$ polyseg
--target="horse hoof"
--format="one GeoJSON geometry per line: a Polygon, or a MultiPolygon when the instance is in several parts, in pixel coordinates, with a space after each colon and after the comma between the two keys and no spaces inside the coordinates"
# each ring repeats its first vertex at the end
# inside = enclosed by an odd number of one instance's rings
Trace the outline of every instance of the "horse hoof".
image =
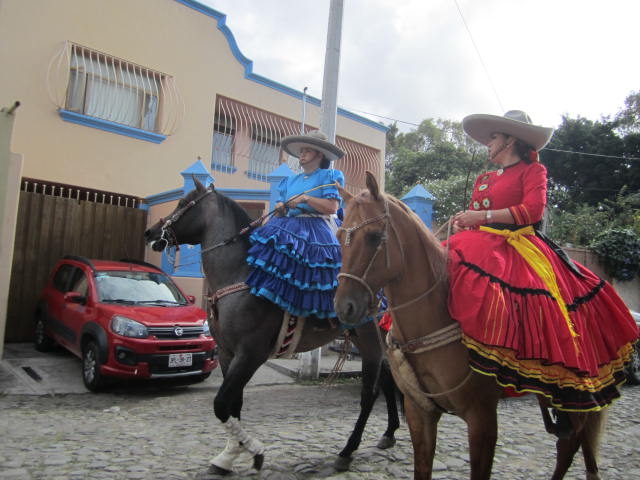
{"type": "Polygon", "coordinates": [[[350,466],[351,463],[353,459],[352,457],[338,456],[334,464],[334,469],[335,467],[336,471],[343,472],[349,470],[350,466]]]}
{"type": "Polygon", "coordinates": [[[262,467],[264,462],[264,454],[258,454],[254,456],[253,461],[253,465],[254,469],[259,470],[261,470],[262,467]]]}
{"type": "Polygon", "coordinates": [[[387,449],[392,447],[396,444],[396,440],[394,437],[382,436],[377,445],[377,448],[382,449],[387,449]]]}
{"type": "Polygon", "coordinates": [[[214,464],[210,464],[208,471],[208,473],[223,476],[229,475],[233,471],[225,469],[214,464]]]}

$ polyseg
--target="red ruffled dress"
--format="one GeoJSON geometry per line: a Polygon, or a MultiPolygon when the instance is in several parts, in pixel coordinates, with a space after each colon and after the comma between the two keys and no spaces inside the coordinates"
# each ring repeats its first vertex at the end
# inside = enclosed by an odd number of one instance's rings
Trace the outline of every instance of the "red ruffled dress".
{"type": "Polygon", "coordinates": [[[476,180],[470,206],[473,210],[497,210],[509,207],[516,225],[489,225],[455,234],[449,239],[450,315],[461,324],[464,342],[470,350],[471,365],[474,370],[495,377],[499,384],[519,392],[533,392],[545,395],[555,408],[570,411],[599,410],[620,396],[616,386],[624,381],[623,367],[628,361],[638,334],[638,329],[627,307],[611,285],[581,265],[563,260],[548,243],[534,232],[532,225],[541,220],[546,201],[546,168],[539,163],[521,163],[481,175],[476,180]]]}

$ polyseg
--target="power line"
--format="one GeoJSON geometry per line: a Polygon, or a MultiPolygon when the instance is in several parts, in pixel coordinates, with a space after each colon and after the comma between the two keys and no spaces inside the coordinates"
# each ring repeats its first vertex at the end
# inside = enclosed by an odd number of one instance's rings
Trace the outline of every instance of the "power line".
{"type": "MultiPolygon", "coordinates": [[[[546,147],[542,151],[551,151],[561,153],[573,154],[598,157],[634,161],[640,160],[640,157],[623,156],[619,156],[602,154],[582,152],[550,148],[546,147]]],[[[349,111],[356,112],[388,120],[394,122],[401,123],[417,127],[421,124],[414,123],[372,113],[357,109],[341,106],[343,108],[349,111]]]]}
{"type": "Polygon", "coordinates": [[[463,23],[467,31],[474,48],[477,54],[479,60],[484,70],[488,80],[499,104],[501,111],[505,111],[496,88],[493,82],[490,74],[485,64],[469,27],[465,19],[457,0],[453,0],[455,4],[460,16],[463,23]]]}
{"type": "Polygon", "coordinates": [[[397,119],[376,114],[357,109],[348,107],[341,106],[341,108],[343,108],[348,111],[356,112],[385,119],[391,121],[405,124],[418,127],[420,126],[420,124],[412,122],[405,121],[397,119]]]}
{"type": "Polygon", "coordinates": [[[640,160],[640,158],[638,157],[619,156],[593,153],[580,152],[565,150],[550,148],[544,148],[543,151],[551,151],[563,153],[574,154],[588,156],[617,159],[628,160],[640,160]]]}

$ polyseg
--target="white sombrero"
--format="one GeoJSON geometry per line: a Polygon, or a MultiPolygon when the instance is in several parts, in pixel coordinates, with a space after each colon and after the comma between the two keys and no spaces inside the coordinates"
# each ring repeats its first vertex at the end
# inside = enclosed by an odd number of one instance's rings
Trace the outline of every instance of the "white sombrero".
{"type": "Polygon", "coordinates": [[[554,129],[535,125],[533,125],[531,119],[525,112],[517,110],[512,110],[507,112],[502,116],[483,114],[475,114],[465,117],[462,122],[463,129],[473,139],[487,146],[493,133],[503,133],[514,137],[523,141],[538,151],[548,144],[553,134],[554,129]]]}
{"type": "Polygon", "coordinates": [[[304,135],[296,135],[284,137],[281,141],[281,147],[289,154],[296,157],[300,157],[302,148],[310,148],[322,152],[327,160],[334,161],[344,156],[345,152],[335,145],[329,142],[326,134],[318,130],[313,130],[304,135]]]}

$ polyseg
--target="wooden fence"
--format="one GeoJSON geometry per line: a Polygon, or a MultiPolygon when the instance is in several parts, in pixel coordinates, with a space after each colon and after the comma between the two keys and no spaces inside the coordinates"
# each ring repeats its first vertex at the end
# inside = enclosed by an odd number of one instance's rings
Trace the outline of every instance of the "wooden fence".
{"type": "Polygon", "coordinates": [[[136,208],[137,204],[132,197],[78,189],[47,190],[24,181],[20,194],[8,304],[5,342],[19,342],[30,341],[33,336],[33,315],[39,295],[56,261],[67,254],[79,255],[89,258],[115,260],[126,258],[144,259],[143,233],[146,227],[146,211],[136,208]]]}

